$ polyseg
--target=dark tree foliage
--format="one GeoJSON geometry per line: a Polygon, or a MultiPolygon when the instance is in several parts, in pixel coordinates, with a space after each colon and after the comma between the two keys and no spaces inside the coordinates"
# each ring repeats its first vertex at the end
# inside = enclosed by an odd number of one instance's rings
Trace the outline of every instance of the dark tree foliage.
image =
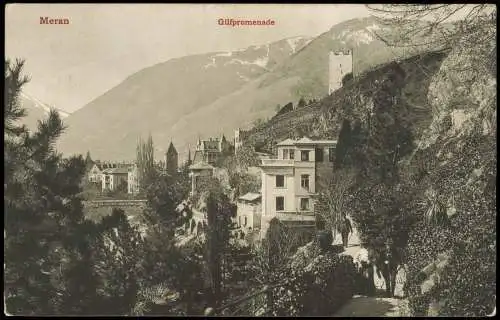
{"type": "Polygon", "coordinates": [[[92,159],[89,151],[88,150],[85,158],[85,162],[86,168],[88,170],[90,170],[94,164],[94,161],[92,159]]]}
{"type": "Polygon", "coordinates": [[[217,307],[221,301],[222,268],[222,259],[228,247],[230,235],[229,228],[231,224],[231,219],[235,217],[236,213],[236,209],[235,205],[231,203],[229,198],[224,192],[219,182],[214,178],[208,190],[208,194],[206,199],[207,217],[207,233],[206,252],[207,264],[210,276],[211,290],[211,304],[217,307]]]}
{"type": "Polygon", "coordinates": [[[146,142],[139,138],[136,149],[136,158],[138,170],[138,178],[141,188],[147,188],[156,175],[157,172],[154,161],[154,146],[151,134],[146,142]]]}
{"type": "Polygon", "coordinates": [[[81,192],[80,183],[85,171],[85,164],[82,156],[64,159],[54,151],[54,143],[65,129],[57,112],[52,109],[46,119],[38,123],[38,130],[31,134],[26,131],[24,127],[15,125],[15,121],[25,114],[18,101],[18,96],[27,79],[21,75],[24,62],[18,61],[13,65],[6,60],[5,66],[6,90],[4,115],[8,124],[5,132],[6,144],[5,156],[6,164],[5,191],[5,269],[6,305],[9,313],[28,315],[75,314],[92,314],[92,307],[97,299],[96,292],[97,279],[92,269],[92,252],[94,227],[91,223],[84,220],[81,201],[77,195],[81,192]]]}
{"type": "Polygon", "coordinates": [[[353,74],[351,73],[349,73],[345,75],[342,79],[342,86],[345,86],[351,83],[352,83],[353,79],[353,74]]]}
{"type": "Polygon", "coordinates": [[[157,226],[161,225],[168,231],[169,239],[173,239],[175,228],[181,226],[188,221],[191,217],[181,215],[176,210],[177,206],[184,200],[187,198],[190,188],[188,177],[183,172],[175,175],[163,175],[154,179],[146,189],[146,196],[148,203],[148,207],[144,213],[145,217],[151,225],[157,226]]]}
{"type": "Polygon", "coordinates": [[[349,146],[352,144],[351,138],[352,132],[350,121],[345,118],[342,123],[340,131],[338,136],[336,148],[335,147],[334,169],[340,169],[346,160],[347,151],[351,148],[353,148],[349,146]]]}
{"type": "MultiPolygon", "coordinates": [[[[366,130],[357,122],[349,129],[346,121],[339,137],[338,163],[342,166],[353,166],[357,168],[356,185],[353,190],[354,194],[350,199],[351,215],[361,235],[363,244],[374,252],[380,266],[385,268],[383,261],[390,257],[390,270],[383,274],[385,278],[393,277],[396,269],[401,262],[401,252],[406,244],[410,222],[407,214],[401,210],[403,199],[409,194],[402,185],[399,172],[398,163],[413,149],[411,127],[407,119],[407,106],[400,100],[402,86],[404,82],[405,73],[397,63],[393,63],[378,87],[373,97],[373,108],[371,117],[366,130]],[[390,250],[385,247],[389,242],[390,250]]],[[[394,290],[388,286],[388,293],[394,290]]]]}
{"type": "Polygon", "coordinates": [[[110,315],[123,315],[128,314],[136,302],[136,300],[139,288],[146,276],[142,264],[146,263],[144,252],[148,249],[144,241],[136,227],[130,225],[124,211],[120,209],[114,209],[111,215],[103,218],[98,226],[99,230],[94,248],[95,254],[94,258],[95,262],[94,268],[100,279],[99,285],[97,289],[100,297],[99,301],[94,307],[95,314],[110,315]]]}

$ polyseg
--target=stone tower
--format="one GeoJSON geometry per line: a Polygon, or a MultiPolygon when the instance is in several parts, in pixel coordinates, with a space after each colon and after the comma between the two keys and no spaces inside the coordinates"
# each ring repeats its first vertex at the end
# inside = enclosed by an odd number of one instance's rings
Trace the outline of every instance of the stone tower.
{"type": "Polygon", "coordinates": [[[353,72],[353,59],[352,50],[347,50],[343,51],[337,52],[330,51],[329,56],[329,89],[328,94],[330,94],[334,91],[342,87],[342,80],[345,75],[353,72]]]}
{"type": "Polygon", "coordinates": [[[171,142],[168,149],[165,154],[165,168],[166,172],[170,174],[174,174],[177,172],[178,168],[178,154],[172,142],[171,142]]]}

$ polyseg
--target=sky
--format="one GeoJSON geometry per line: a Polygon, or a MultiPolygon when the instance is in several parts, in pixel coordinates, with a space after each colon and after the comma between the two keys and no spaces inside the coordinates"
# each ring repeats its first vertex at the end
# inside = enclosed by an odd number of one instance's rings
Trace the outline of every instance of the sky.
{"type": "Polygon", "coordinates": [[[8,4],[6,8],[5,48],[8,59],[22,58],[26,60],[25,70],[31,77],[31,82],[26,85],[24,92],[50,105],[68,112],[73,112],[120,83],[133,73],[150,66],[173,58],[195,54],[239,49],[296,36],[316,36],[326,31],[339,22],[355,18],[369,16],[369,11],[364,5],[298,4],[225,4],[27,4],[8,4]],[[245,26],[235,27],[218,25],[217,20],[221,18],[248,19],[272,19],[276,23],[272,26],[245,26]],[[70,23],[66,25],[56,25],[40,24],[40,17],[69,19],[70,23]]]}

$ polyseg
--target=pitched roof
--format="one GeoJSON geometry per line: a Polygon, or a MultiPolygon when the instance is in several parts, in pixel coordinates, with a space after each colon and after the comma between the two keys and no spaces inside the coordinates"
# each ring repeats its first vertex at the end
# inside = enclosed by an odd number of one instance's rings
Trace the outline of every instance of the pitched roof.
{"type": "Polygon", "coordinates": [[[305,137],[303,137],[294,143],[297,144],[310,144],[314,143],[314,141],[310,139],[309,138],[304,136],[305,137]]]}
{"type": "Polygon", "coordinates": [[[261,198],[261,194],[259,193],[254,193],[250,192],[238,198],[238,200],[253,201],[254,201],[261,198]]]}
{"type": "Polygon", "coordinates": [[[95,167],[97,167],[101,172],[102,170],[102,164],[100,163],[94,163],[92,167],[91,166],[91,170],[95,167]]]}
{"type": "Polygon", "coordinates": [[[331,144],[335,145],[337,144],[337,140],[314,140],[314,143],[317,144],[331,144]]]}
{"type": "Polygon", "coordinates": [[[193,163],[195,163],[202,162],[203,160],[203,156],[202,151],[198,150],[196,150],[193,159],[193,163]]]}
{"type": "Polygon", "coordinates": [[[203,162],[199,162],[190,166],[189,169],[194,170],[210,169],[214,169],[214,167],[207,163],[203,162]]]}
{"type": "Polygon", "coordinates": [[[171,141],[167,151],[167,154],[177,154],[177,151],[174,146],[172,142],[171,141]]]}
{"type": "Polygon", "coordinates": [[[291,139],[287,139],[283,141],[277,144],[277,145],[290,146],[295,144],[295,141],[291,139]]]}
{"type": "Polygon", "coordinates": [[[277,144],[279,146],[284,146],[305,145],[311,145],[326,144],[330,144],[334,145],[338,142],[335,140],[313,140],[305,136],[300,139],[296,140],[291,139],[287,139],[277,144]]]}
{"type": "Polygon", "coordinates": [[[128,174],[128,167],[116,167],[118,168],[113,168],[109,170],[109,173],[112,174],[128,174]]]}

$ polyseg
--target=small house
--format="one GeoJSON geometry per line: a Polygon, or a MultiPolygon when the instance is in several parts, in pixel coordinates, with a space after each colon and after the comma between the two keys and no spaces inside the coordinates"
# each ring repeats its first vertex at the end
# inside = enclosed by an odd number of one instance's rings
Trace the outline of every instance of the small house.
{"type": "Polygon", "coordinates": [[[237,204],[237,208],[236,223],[239,227],[245,231],[250,231],[260,229],[261,215],[262,202],[260,193],[248,193],[238,198],[237,204]]]}

